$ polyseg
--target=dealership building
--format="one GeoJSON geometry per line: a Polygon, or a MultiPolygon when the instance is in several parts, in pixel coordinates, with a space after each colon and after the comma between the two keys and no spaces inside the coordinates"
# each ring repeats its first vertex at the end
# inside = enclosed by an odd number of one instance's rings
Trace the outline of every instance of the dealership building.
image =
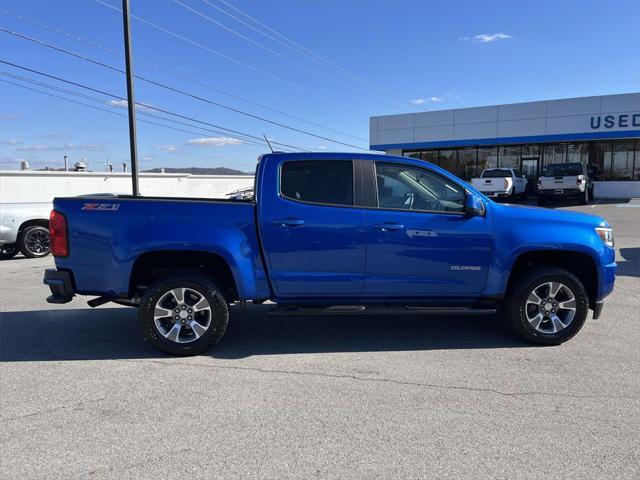
{"type": "Polygon", "coordinates": [[[529,178],[529,190],[535,190],[536,180],[545,166],[554,163],[579,162],[595,166],[595,196],[602,198],[640,197],[640,93],[623,94],[575,98],[457,109],[371,117],[370,122],[370,149],[417,158],[438,165],[466,180],[478,175],[486,168],[501,167],[518,169],[529,178]]]}

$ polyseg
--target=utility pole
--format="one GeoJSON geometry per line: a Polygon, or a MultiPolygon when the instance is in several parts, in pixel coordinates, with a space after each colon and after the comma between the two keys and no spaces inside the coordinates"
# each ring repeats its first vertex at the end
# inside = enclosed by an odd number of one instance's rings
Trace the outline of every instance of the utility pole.
{"type": "Polygon", "coordinates": [[[66,155],[64,155],[64,163],[65,171],[69,172],[68,171],[68,156],[66,155]]]}
{"type": "Polygon", "coordinates": [[[135,112],[134,83],[134,77],[132,64],[131,45],[131,39],[129,21],[129,0],[122,0],[123,27],[124,33],[125,58],[127,85],[128,113],[130,144],[131,167],[132,181],[132,192],[134,197],[139,196],[138,173],[137,146],[135,112]]]}

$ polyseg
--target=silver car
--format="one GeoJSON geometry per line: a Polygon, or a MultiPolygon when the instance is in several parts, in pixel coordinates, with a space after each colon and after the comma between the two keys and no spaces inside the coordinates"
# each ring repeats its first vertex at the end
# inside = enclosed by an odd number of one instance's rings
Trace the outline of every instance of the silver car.
{"type": "Polygon", "coordinates": [[[0,259],[10,259],[20,252],[25,256],[31,258],[43,257],[49,254],[49,215],[52,207],[50,203],[2,203],[0,207],[0,259]]]}

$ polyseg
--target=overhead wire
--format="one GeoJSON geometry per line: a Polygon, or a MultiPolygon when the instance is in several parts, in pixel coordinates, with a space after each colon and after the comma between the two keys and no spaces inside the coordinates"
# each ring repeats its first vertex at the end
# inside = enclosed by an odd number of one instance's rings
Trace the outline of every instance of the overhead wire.
{"type": "MultiPolygon", "coordinates": [[[[241,101],[278,114],[340,135],[358,140],[367,141],[365,138],[342,131],[317,122],[306,119],[301,117],[247,98],[236,94],[231,93],[213,85],[197,80],[191,78],[167,68],[153,63],[136,56],[133,63],[142,65],[186,81],[237,100],[241,101]]],[[[125,54],[122,52],[103,45],[98,42],[81,37],[59,28],[49,25],[28,17],[5,10],[0,10],[1,13],[63,36],[78,42],[83,43],[92,47],[121,57],[125,54]]]]}
{"type": "MultiPolygon", "coordinates": [[[[70,84],[97,93],[121,100],[125,100],[127,98],[70,80],[31,68],[20,65],[15,63],[0,59],[0,63],[33,73],[65,83],[70,84]]],[[[257,136],[236,130],[231,129],[217,125],[185,115],[170,111],[153,105],[137,102],[137,105],[173,116],[209,126],[218,129],[235,134],[244,135],[262,141],[262,137],[257,136]]],[[[281,142],[271,141],[271,143],[295,149],[301,151],[309,151],[297,146],[286,144],[281,142]]]]}
{"type": "MultiPolygon", "coordinates": [[[[134,75],[137,79],[165,89],[217,107],[283,128],[299,133],[337,144],[353,148],[367,151],[369,149],[310,132],[276,121],[232,107],[162,83],[139,75],[134,75]]],[[[124,70],[94,59],[40,40],[0,27],[0,31],[37,44],[78,58],[122,74],[126,73],[124,70]]]]}

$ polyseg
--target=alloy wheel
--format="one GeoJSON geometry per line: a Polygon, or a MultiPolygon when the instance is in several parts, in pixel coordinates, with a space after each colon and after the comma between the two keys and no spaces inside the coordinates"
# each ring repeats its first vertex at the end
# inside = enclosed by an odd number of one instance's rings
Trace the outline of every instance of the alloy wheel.
{"type": "Polygon", "coordinates": [[[565,285],[559,282],[546,282],[532,289],[525,303],[525,310],[527,319],[531,327],[540,333],[549,334],[555,334],[567,328],[571,323],[576,313],[576,299],[574,293],[565,285]]]}
{"type": "Polygon", "coordinates": [[[154,322],[157,329],[164,338],[177,343],[190,343],[200,338],[210,327],[212,323],[212,310],[210,304],[203,294],[192,288],[174,288],[163,294],[156,303],[154,310],[154,322]]]}

